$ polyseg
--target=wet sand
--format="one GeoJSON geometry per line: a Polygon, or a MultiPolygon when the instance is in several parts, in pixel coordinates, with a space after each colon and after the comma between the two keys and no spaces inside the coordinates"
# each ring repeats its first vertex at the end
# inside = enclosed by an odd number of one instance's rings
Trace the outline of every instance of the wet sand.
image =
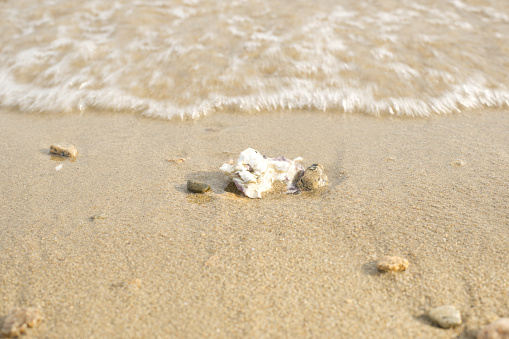
{"type": "Polygon", "coordinates": [[[509,315],[509,111],[468,112],[445,117],[426,119],[397,119],[309,112],[249,115],[214,114],[198,121],[162,121],[125,114],[90,113],[53,117],[21,114],[4,110],[0,111],[0,317],[14,307],[40,306],[46,319],[37,329],[29,330],[27,338],[169,338],[313,337],[321,338],[474,338],[480,328],[496,318],[509,315]],[[304,157],[304,164],[322,163],[331,181],[326,189],[295,195],[272,194],[255,201],[224,190],[229,180],[217,168],[249,146],[268,156],[304,157]],[[425,315],[430,308],[452,303],[462,312],[464,325],[446,330],[433,326],[425,315]],[[399,255],[410,260],[409,270],[396,274],[377,273],[375,261],[383,255],[399,255]],[[48,154],[51,143],[74,143],[79,153],[76,161],[57,159],[48,154]],[[185,191],[188,178],[210,183],[213,192],[198,196],[185,191]],[[175,158],[186,158],[182,163],[166,161],[175,158]]]}

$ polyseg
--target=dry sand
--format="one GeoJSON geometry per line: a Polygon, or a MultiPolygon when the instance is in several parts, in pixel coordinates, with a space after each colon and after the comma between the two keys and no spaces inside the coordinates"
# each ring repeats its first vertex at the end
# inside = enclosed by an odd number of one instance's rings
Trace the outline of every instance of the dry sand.
{"type": "Polygon", "coordinates": [[[56,117],[27,115],[3,110],[0,116],[0,317],[14,307],[40,306],[46,319],[38,328],[29,330],[27,338],[262,338],[473,338],[483,325],[509,312],[509,111],[471,112],[431,119],[396,119],[310,112],[251,115],[216,114],[197,121],[161,121],[124,114],[91,113],[56,117]],[[235,157],[250,146],[269,156],[303,157],[306,164],[322,162],[331,182],[326,189],[294,196],[273,194],[256,201],[223,191],[228,181],[218,170],[222,163],[235,157]],[[431,325],[425,314],[431,307],[454,304],[463,314],[463,326],[446,330],[431,325]],[[410,260],[409,270],[395,274],[377,273],[375,260],[384,255],[398,255],[410,260]],[[75,161],[55,159],[48,152],[52,143],[73,143],[80,153],[75,161]],[[189,194],[185,189],[188,178],[208,182],[214,191],[204,195],[189,194]],[[453,165],[458,158],[464,166],[453,165]],[[184,162],[169,162],[182,157],[184,162]]]}

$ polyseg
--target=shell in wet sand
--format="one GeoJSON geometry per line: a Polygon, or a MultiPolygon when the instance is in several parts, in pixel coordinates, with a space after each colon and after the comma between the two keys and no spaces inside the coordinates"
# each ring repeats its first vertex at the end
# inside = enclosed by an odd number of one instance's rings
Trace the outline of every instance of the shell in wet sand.
{"type": "Polygon", "coordinates": [[[231,178],[239,190],[245,195],[250,198],[261,198],[263,194],[271,189],[274,182],[281,181],[287,185],[287,193],[296,193],[299,191],[296,185],[304,173],[304,167],[298,162],[300,158],[291,160],[284,157],[268,158],[252,148],[249,148],[240,153],[237,162],[232,164],[226,163],[221,166],[220,170],[231,178]]]}

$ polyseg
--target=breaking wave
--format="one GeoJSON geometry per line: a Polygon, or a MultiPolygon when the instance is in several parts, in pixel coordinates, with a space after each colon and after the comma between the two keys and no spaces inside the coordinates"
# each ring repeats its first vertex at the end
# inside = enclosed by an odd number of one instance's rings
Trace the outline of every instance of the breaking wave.
{"type": "Polygon", "coordinates": [[[360,112],[374,115],[425,116],[448,113],[473,108],[509,106],[509,2],[502,0],[462,0],[340,1],[208,0],[180,0],[160,1],[138,0],[96,1],[52,0],[7,0],[0,3],[0,104],[30,112],[51,112],[96,110],[135,111],[150,116],[169,118],[176,116],[198,117],[217,110],[270,111],[280,109],[306,109],[360,112]]]}

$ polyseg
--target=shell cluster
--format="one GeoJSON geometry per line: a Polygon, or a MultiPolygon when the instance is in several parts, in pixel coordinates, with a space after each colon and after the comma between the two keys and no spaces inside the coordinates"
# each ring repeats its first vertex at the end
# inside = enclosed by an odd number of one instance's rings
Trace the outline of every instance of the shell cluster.
{"type": "Polygon", "coordinates": [[[288,189],[286,193],[298,193],[297,184],[304,174],[304,168],[299,162],[301,158],[291,160],[281,156],[276,158],[268,158],[252,148],[249,148],[241,152],[236,163],[225,163],[219,168],[222,172],[231,177],[237,188],[245,195],[250,198],[262,198],[263,193],[269,191],[272,187],[273,182],[280,181],[286,184],[288,189]]]}

